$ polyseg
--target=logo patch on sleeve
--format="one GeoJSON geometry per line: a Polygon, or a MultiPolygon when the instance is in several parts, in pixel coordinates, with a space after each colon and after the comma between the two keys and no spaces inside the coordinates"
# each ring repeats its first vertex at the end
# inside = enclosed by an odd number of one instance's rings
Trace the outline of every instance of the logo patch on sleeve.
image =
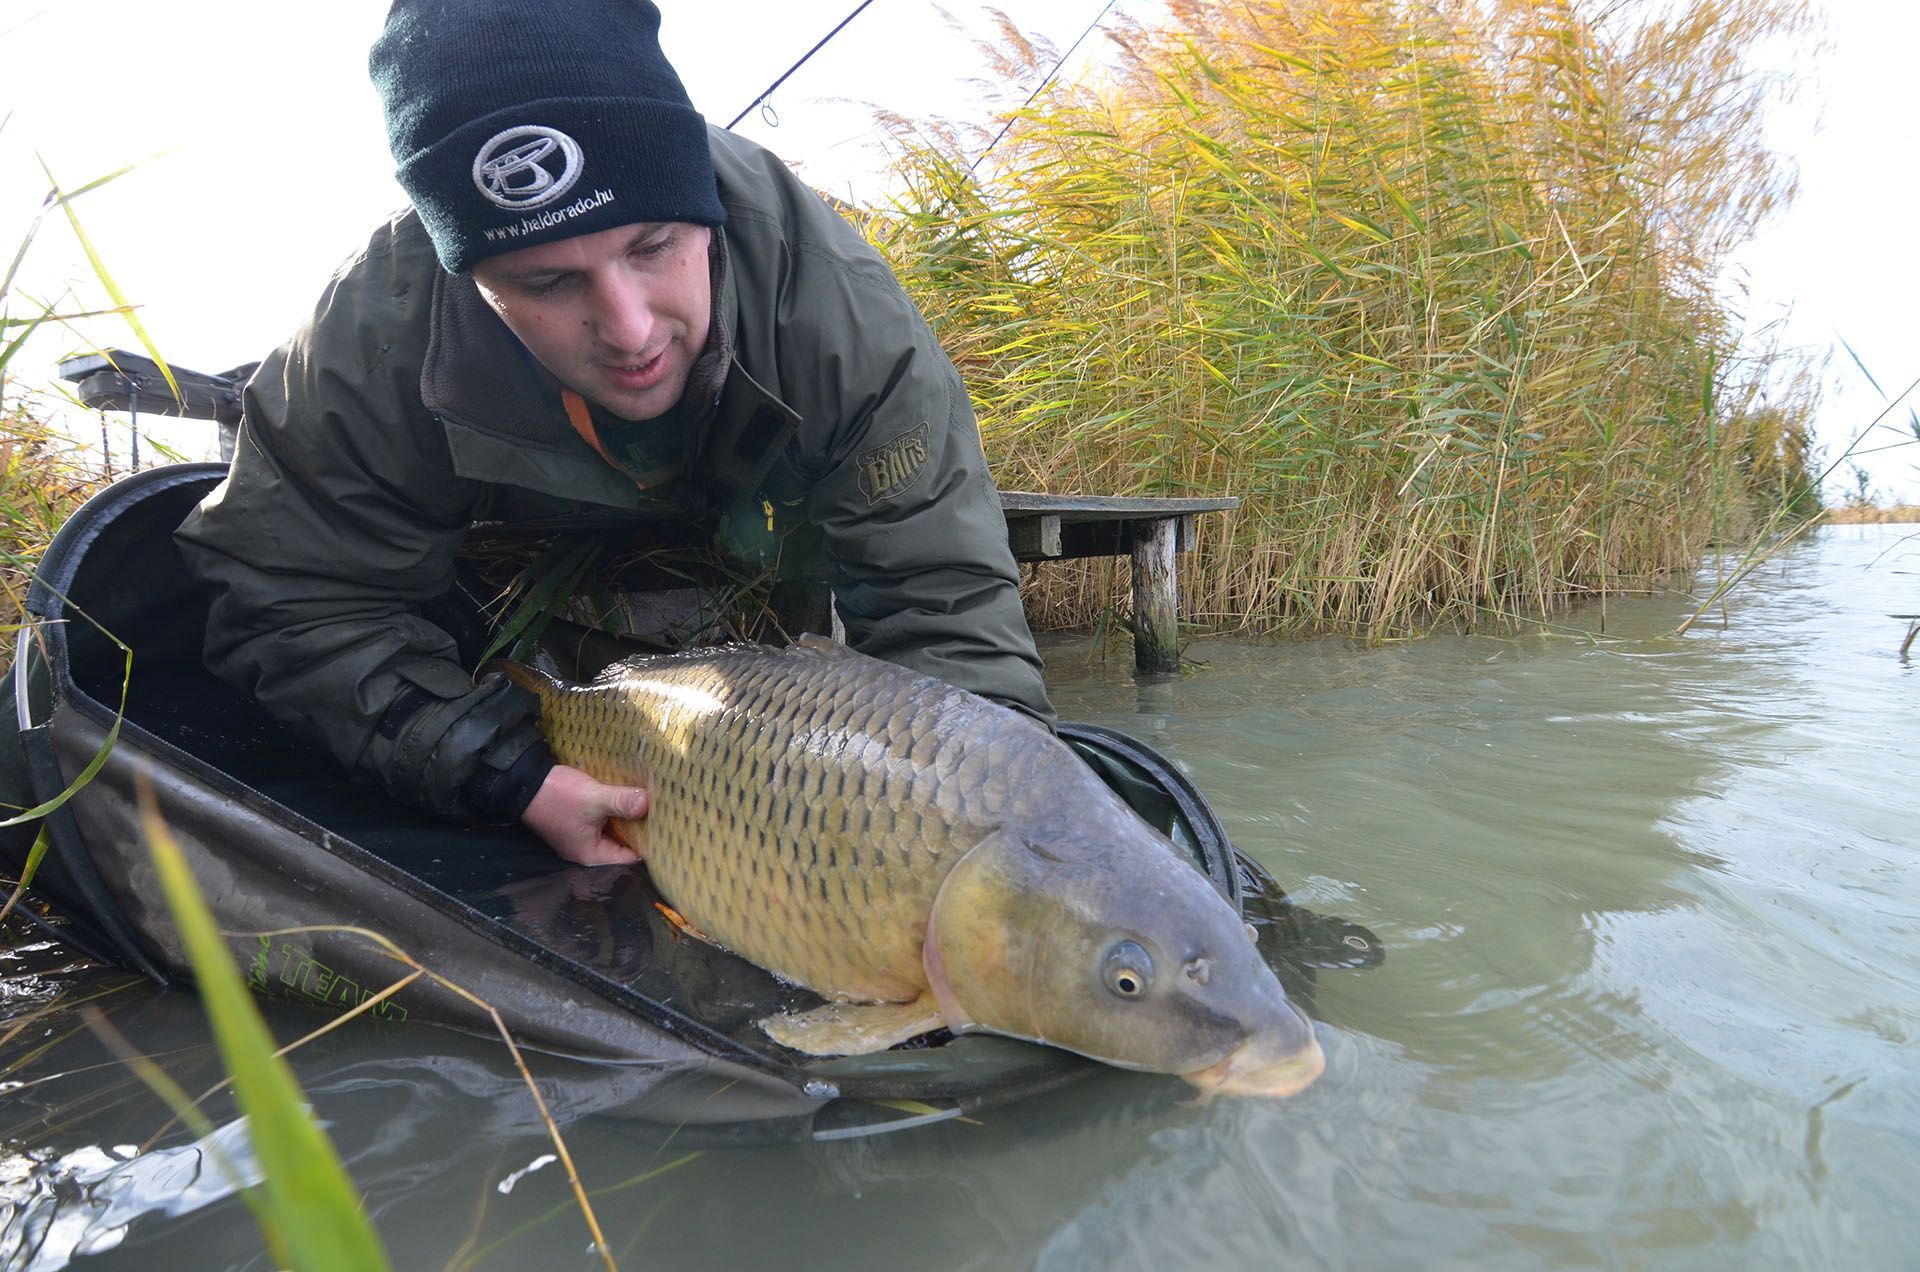
{"type": "Polygon", "coordinates": [[[859,488],[870,505],[895,497],[911,487],[929,462],[929,423],[924,422],[881,446],[860,453],[856,460],[859,488]]]}

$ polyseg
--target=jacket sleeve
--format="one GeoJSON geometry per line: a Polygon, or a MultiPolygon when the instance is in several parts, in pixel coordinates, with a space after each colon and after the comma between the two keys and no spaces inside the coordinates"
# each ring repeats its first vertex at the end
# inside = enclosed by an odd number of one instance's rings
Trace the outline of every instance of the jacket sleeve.
{"type": "Polygon", "coordinates": [[[807,256],[804,248],[795,269],[807,321],[793,321],[782,341],[782,382],[804,386],[801,466],[810,479],[809,516],[821,530],[834,574],[835,600],[853,648],[920,671],[1024,712],[1052,728],[1054,714],[1042,680],[1042,666],[1024,613],[1003,513],[985,462],[974,415],[961,378],[911,301],[876,254],[807,256]]]}
{"type": "Polygon", "coordinates": [[[322,746],[356,777],[379,785],[401,801],[441,813],[508,819],[517,815],[544,773],[544,751],[532,729],[532,697],[495,675],[476,686],[459,663],[453,638],[422,616],[422,608],[446,593],[478,489],[454,475],[443,433],[418,399],[418,361],[392,357],[408,291],[383,286],[376,254],[334,280],[310,323],[259,368],[245,393],[243,422],[229,475],[185,521],[176,537],[189,567],[210,591],[205,660],[215,674],[252,693],[272,714],[322,746]]]}

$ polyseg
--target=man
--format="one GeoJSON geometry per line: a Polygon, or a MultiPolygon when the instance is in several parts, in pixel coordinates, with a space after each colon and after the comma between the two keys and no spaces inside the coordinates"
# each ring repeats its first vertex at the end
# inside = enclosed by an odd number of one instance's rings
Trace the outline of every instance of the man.
{"type": "Polygon", "coordinates": [[[658,10],[647,0],[396,0],[370,59],[401,181],[413,203],[333,279],[310,322],[252,377],[231,474],[179,531],[189,566],[212,588],[208,664],[396,798],[449,815],[522,821],[566,859],[588,865],[632,859],[603,829],[608,818],[643,815],[646,796],[556,764],[533,730],[531,696],[493,675],[474,685],[449,636],[422,615],[451,586],[455,556],[471,523],[653,505],[704,518],[730,554],[762,562],[806,542],[825,559],[850,645],[1052,720],[998,505],[960,378],[881,259],[770,153],[704,123],[657,46],[658,10]]]}

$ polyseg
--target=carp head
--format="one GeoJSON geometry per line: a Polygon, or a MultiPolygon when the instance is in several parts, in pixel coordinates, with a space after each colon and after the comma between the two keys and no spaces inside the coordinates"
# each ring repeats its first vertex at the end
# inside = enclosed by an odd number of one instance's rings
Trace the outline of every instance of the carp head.
{"type": "Polygon", "coordinates": [[[1320,1074],[1325,1061],[1309,1024],[1288,1000],[1276,976],[1258,955],[1248,927],[1201,873],[1143,824],[1096,852],[1061,854],[1002,829],[970,850],[945,878],[930,915],[922,957],[932,992],[951,1029],[1001,1033],[1066,1048],[1116,1066],[1181,1075],[1207,1096],[1219,1093],[1285,1096],[1301,1091],[1320,1074]]]}

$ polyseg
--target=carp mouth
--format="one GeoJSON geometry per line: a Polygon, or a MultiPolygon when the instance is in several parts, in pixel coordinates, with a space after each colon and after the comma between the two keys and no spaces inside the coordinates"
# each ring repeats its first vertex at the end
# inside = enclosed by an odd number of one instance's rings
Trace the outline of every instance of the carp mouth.
{"type": "Polygon", "coordinates": [[[1221,1061],[1207,1068],[1179,1075],[1199,1090],[1201,1103],[1219,1094],[1285,1098],[1297,1094],[1313,1083],[1325,1069],[1325,1056],[1316,1039],[1309,1035],[1306,1046],[1278,1056],[1258,1038],[1244,1042],[1221,1061]]]}

